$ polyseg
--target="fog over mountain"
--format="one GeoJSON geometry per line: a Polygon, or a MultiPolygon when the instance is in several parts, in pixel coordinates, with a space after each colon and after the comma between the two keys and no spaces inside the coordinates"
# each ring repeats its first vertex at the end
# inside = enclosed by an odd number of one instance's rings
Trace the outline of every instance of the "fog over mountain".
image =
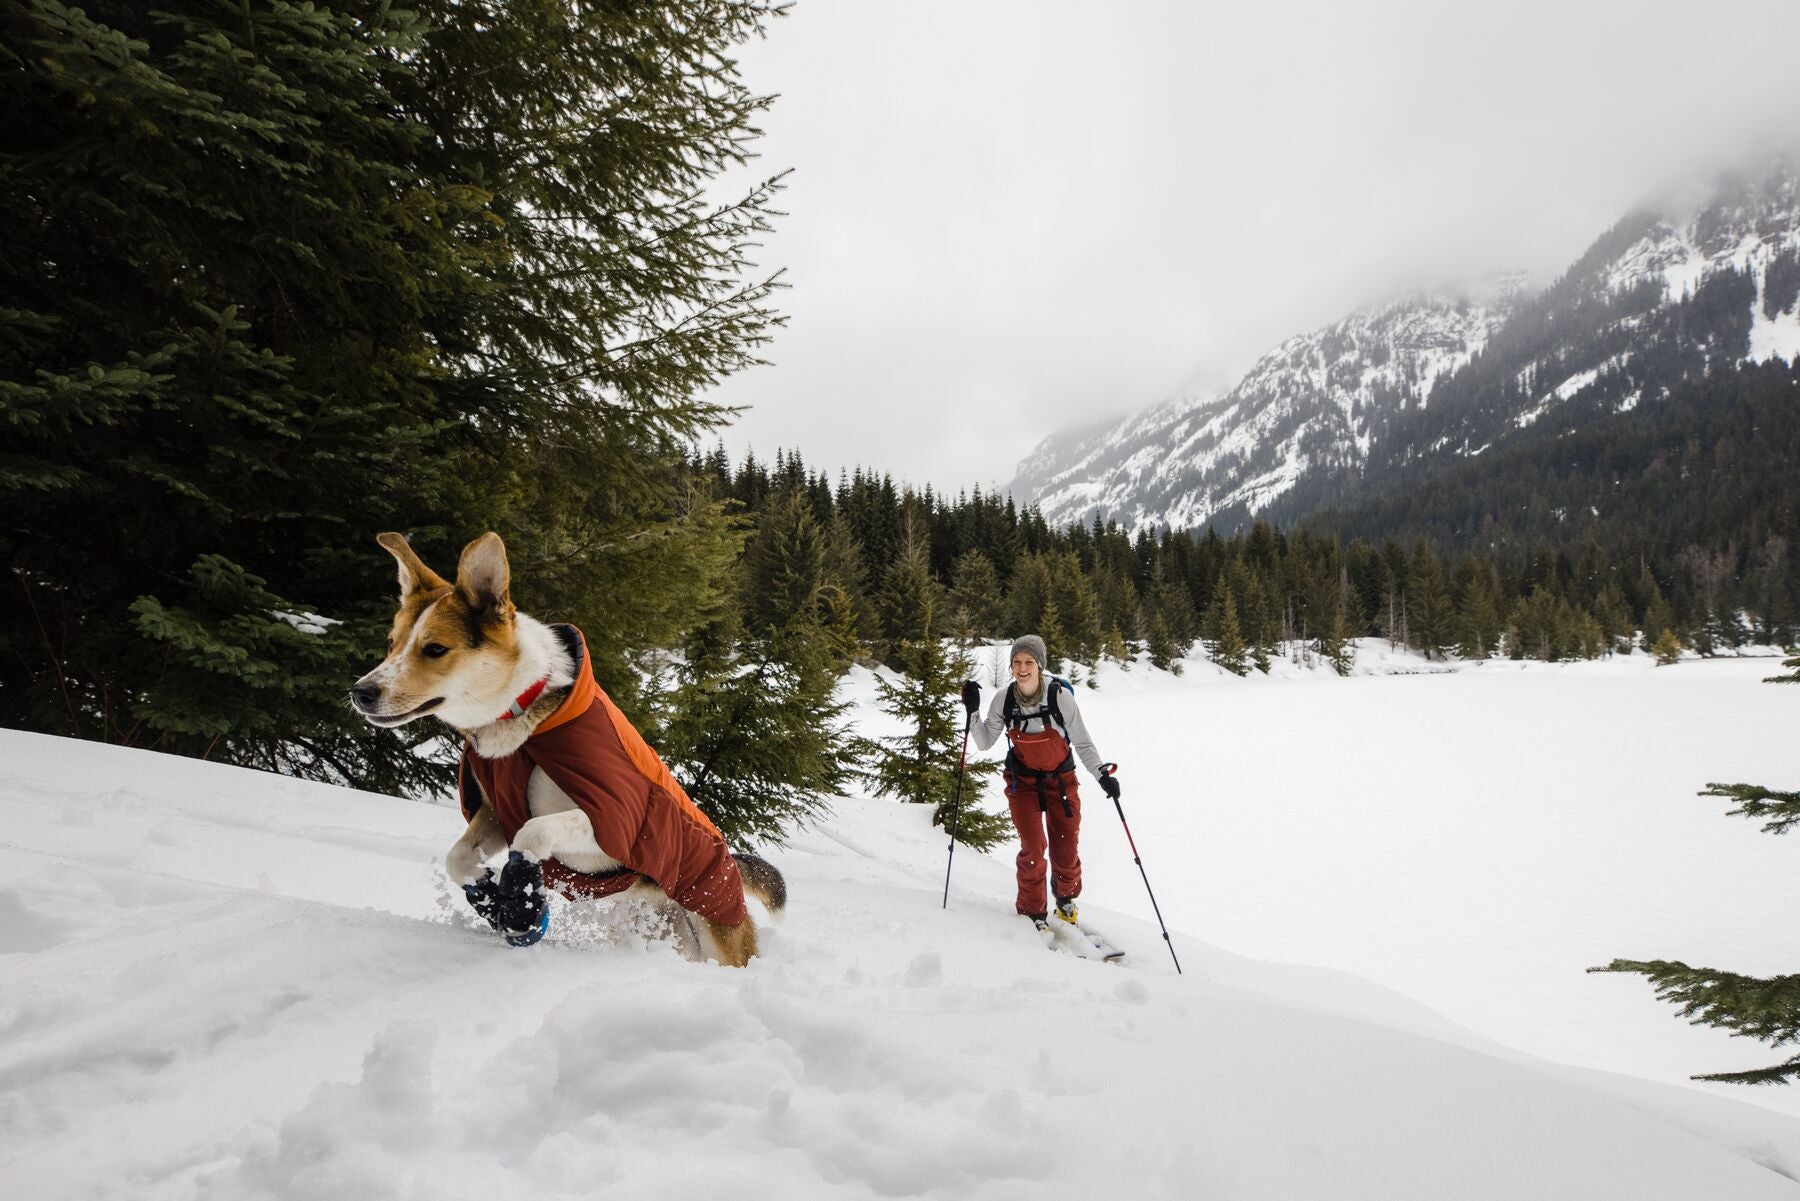
{"type": "Polygon", "coordinates": [[[1525,434],[1571,400],[1603,389],[1612,397],[1602,411],[1623,412],[1709,366],[1800,355],[1800,177],[1790,159],[1719,180],[1704,189],[1642,206],[1617,222],[1551,285],[1533,290],[1518,276],[1503,276],[1472,292],[1412,295],[1360,311],[1272,348],[1239,382],[1219,395],[1181,394],[1114,424],[1047,437],[1020,465],[1010,488],[1017,502],[1037,504],[1051,524],[1113,519],[1130,528],[1236,526],[1257,515],[1288,521],[1401,478],[1417,478],[1437,463],[1481,454],[1525,434]]]}

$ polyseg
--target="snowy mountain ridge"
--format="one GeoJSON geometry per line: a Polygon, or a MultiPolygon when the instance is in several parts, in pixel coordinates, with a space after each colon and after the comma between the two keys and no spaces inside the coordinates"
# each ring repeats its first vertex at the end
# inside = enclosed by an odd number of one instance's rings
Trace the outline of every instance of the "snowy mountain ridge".
{"type": "MultiPolygon", "coordinates": [[[[1112,518],[1128,529],[1231,527],[1256,514],[1291,520],[1394,469],[1481,453],[1591,387],[1642,373],[1635,361],[1651,343],[1700,339],[1675,312],[1708,288],[1741,278],[1747,285],[1732,296],[1748,329],[1747,344],[1731,351],[1737,361],[1800,356],[1800,173],[1784,161],[1757,175],[1721,179],[1702,203],[1645,208],[1618,222],[1553,285],[1532,295],[1518,276],[1503,277],[1489,298],[1426,294],[1371,308],[1276,346],[1222,397],[1178,396],[1095,432],[1052,435],[1021,463],[1010,490],[1019,503],[1036,504],[1052,525],[1112,518]],[[1452,415],[1422,416],[1444,384],[1455,394],[1452,415]],[[1506,361],[1507,384],[1486,364],[1476,364],[1482,355],[1506,361]]],[[[1613,411],[1629,410],[1642,398],[1641,390],[1623,389],[1613,411]]],[[[1720,357],[1717,347],[1699,347],[1702,361],[1720,357]]]]}
{"type": "Polygon", "coordinates": [[[1031,497],[1052,526],[1082,520],[1098,511],[1133,530],[1164,525],[1180,528],[1204,524],[1213,514],[1237,505],[1256,512],[1289,490],[1306,471],[1352,465],[1369,452],[1371,414],[1393,405],[1426,404],[1435,381],[1469,361],[1509,311],[1511,293],[1504,289],[1486,305],[1453,294],[1421,295],[1362,310],[1322,330],[1291,338],[1264,355],[1239,383],[1222,396],[1178,396],[1074,444],[1053,435],[1022,463],[1011,487],[1015,497],[1031,497]]]}

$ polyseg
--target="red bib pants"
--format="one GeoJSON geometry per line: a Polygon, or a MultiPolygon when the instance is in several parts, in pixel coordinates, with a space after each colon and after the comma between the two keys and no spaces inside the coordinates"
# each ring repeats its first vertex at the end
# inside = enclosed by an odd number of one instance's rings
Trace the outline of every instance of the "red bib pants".
{"type": "Polygon", "coordinates": [[[1017,882],[1016,911],[1029,916],[1048,912],[1045,887],[1047,849],[1053,892],[1058,899],[1075,898],[1081,892],[1081,866],[1078,851],[1080,802],[1070,743],[1046,722],[1046,729],[1033,734],[1007,729],[1011,752],[1007,757],[1004,778],[1011,816],[1022,845],[1016,860],[1017,882]]]}

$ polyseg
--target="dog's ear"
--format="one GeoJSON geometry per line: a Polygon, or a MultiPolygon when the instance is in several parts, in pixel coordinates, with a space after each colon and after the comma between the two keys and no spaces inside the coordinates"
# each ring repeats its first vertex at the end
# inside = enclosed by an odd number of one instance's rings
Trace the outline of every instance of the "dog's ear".
{"type": "Polygon", "coordinates": [[[448,586],[447,582],[426,566],[413,550],[405,537],[397,532],[385,532],[378,535],[377,542],[393,555],[398,565],[398,577],[402,599],[416,592],[434,590],[448,586]]]}
{"type": "Polygon", "coordinates": [[[504,545],[498,534],[490,531],[469,543],[462,552],[459,561],[456,588],[463,599],[475,612],[484,616],[501,616],[509,606],[510,571],[504,545]]]}

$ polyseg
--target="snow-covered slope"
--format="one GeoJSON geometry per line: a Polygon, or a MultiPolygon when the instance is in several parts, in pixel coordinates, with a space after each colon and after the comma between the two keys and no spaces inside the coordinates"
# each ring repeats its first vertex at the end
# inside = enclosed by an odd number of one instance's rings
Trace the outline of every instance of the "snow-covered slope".
{"type": "Polygon", "coordinates": [[[1114,670],[1085,704],[1104,750],[1126,762],[1127,805],[1187,974],[1175,976],[1108,808],[1093,805],[1086,829],[1087,915],[1133,954],[1123,969],[1045,953],[1010,910],[1010,854],[957,853],[949,911],[940,908],[946,843],[918,808],[852,797],[776,855],[794,899],[759,960],[741,973],[683,962],[637,910],[614,903],[560,909],[545,945],[512,952],[466,921],[436,865],[460,824],[454,810],[133,751],[0,731],[0,1189],[13,1198],[758,1197],[1018,1197],[1124,1188],[1154,1198],[1733,1198],[1800,1198],[1800,1121],[1687,1087],[1552,1065],[1516,1052],[1355,974],[1266,962],[1304,942],[1381,964],[1381,946],[1411,947],[1421,981],[1464,968],[1433,923],[1446,917],[1502,974],[1476,974],[1476,990],[1522,1023],[1605,1045],[1621,1025],[1692,1036],[1691,1068],[1725,1067],[1721,1037],[1676,1023],[1637,980],[1573,975],[1598,1002],[1581,1013],[1495,982],[1560,927],[1594,926],[1583,955],[1721,952],[1690,884],[1733,913],[1794,911],[1793,873],[1756,885],[1778,844],[1684,794],[1716,768],[1752,777],[1787,751],[1753,681],[1766,665],[1688,665],[1656,672],[1626,660],[1603,668],[1318,679],[1283,664],[1276,680],[1225,680],[1197,661],[1186,678],[1114,670]],[[1613,746],[1614,730],[1569,720],[1610,702],[1660,749],[1598,805],[1569,748],[1613,746]],[[1513,754],[1447,774],[1460,729],[1482,723],[1499,739],[1537,739],[1542,778],[1513,754]],[[1219,749],[1197,789],[1154,722],[1180,715],[1219,749]],[[1269,758],[1260,739],[1286,728],[1313,753],[1269,758]],[[1655,945],[1624,944],[1618,921],[1656,923],[1655,945]],[[1312,760],[1336,762],[1330,796],[1306,775],[1312,760]],[[1698,725],[1684,743],[1657,735],[1658,721],[1698,725]],[[1251,953],[1239,958],[1199,936],[1217,929],[1251,953]],[[1388,749],[1365,725],[1397,723],[1388,749]],[[1435,712],[1442,729],[1398,730],[1435,712]]]}
{"type": "Polygon", "coordinates": [[[1131,528],[1233,526],[1259,513],[1290,521],[1320,504],[1341,502],[1374,478],[1486,451],[1592,387],[1607,389],[1613,411],[1626,409],[1723,359],[1763,361],[1800,355],[1800,169],[1780,160],[1758,173],[1722,178],[1699,199],[1670,200],[1632,213],[1607,232],[1551,287],[1527,297],[1514,277],[1499,282],[1485,299],[1417,297],[1357,313],[1326,329],[1289,340],[1265,355],[1238,384],[1221,397],[1179,396],[1098,431],[1052,435],[1021,464],[1009,490],[1020,504],[1036,503],[1052,525],[1089,520],[1097,513],[1131,528]]]}

